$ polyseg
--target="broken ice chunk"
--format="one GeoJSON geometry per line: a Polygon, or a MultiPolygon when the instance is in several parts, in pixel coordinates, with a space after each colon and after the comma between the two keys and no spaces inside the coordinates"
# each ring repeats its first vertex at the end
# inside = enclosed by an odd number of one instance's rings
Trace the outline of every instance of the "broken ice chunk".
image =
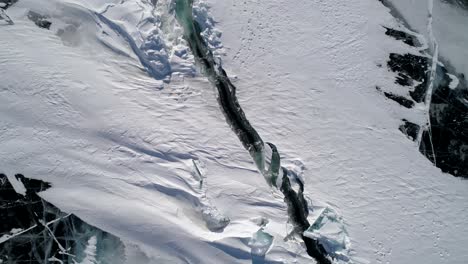
{"type": "Polygon", "coordinates": [[[46,29],[50,29],[50,27],[52,24],[51,22],[47,20],[48,18],[47,16],[31,11],[29,11],[27,15],[27,17],[39,27],[42,28],[46,29]]]}
{"type": "Polygon", "coordinates": [[[350,243],[348,235],[344,225],[341,219],[333,209],[326,207],[322,211],[309,228],[304,232],[304,236],[317,240],[325,249],[328,254],[335,259],[347,262],[350,259],[347,257],[350,247],[350,243]]]}
{"type": "Polygon", "coordinates": [[[265,256],[268,251],[271,247],[273,242],[273,236],[265,232],[264,232],[263,228],[261,228],[255,233],[254,233],[248,244],[251,248],[251,253],[252,255],[261,256],[265,256]]]}
{"type": "Polygon", "coordinates": [[[230,223],[230,219],[226,216],[222,215],[216,208],[206,206],[202,211],[202,215],[203,219],[205,222],[208,229],[213,232],[222,232],[226,226],[230,223]]]}
{"type": "Polygon", "coordinates": [[[14,23],[11,19],[6,13],[4,9],[1,6],[0,8],[0,21],[3,20],[9,25],[13,25],[14,23]]]}
{"type": "Polygon", "coordinates": [[[451,80],[449,86],[450,89],[456,89],[458,86],[460,82],[458,78],[455,75],[447,73],[448,77],[449,76],[451,80]]]}

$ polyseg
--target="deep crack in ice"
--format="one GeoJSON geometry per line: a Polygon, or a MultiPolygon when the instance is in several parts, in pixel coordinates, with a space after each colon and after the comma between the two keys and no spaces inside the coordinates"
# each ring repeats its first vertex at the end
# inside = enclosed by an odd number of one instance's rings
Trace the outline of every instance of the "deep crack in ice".
{"type": "Polygon", "coordinates": [[[193,19],[192,8],[192,0],[176,0],[176,12],[177,18],[184,30],[184,36],[197,61],[203,72],[217,89],[218,95],[218,101],[227,121],[238,137],[244,146],[249,152],[259,170],[264,176],[269,184],[278,187],[276,183],[278,176],[282,175],[281,184],[279,188],[284,195],[284,200],[287,205],[289,216],[295,227],[295,232],[301,236],[307,248],[308,254],[314,258],[318,263],[325,264],[331,263],[329,255],[318,240],[304,236],[303,234],[310,226],[307,217],[309,212],[307,202],[304,197],[303,192],[304,188],[301,180],[294,176],[296,175],[280,165],[280,157],[276,147],[271,143],[265,144],[257,132],[247,119],[240,105],[236,96],[236,88],[232,83],[221,65],[215,61],[213,54],[204,40],[201,35],[202,30],[199,24],[193,19]],[[294,190],[291,185],[291,179],[296,180],[299,185],[299,190],[294,190]],[[271,148],[272,157],[265,157],[265,148],[271,148]]]}

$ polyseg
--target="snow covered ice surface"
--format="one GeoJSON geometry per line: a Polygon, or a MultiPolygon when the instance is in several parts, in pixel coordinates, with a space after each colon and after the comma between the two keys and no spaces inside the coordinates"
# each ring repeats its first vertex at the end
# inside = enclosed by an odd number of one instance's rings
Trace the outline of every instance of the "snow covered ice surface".
{"type": "MultiPolygon", "coordinates": [[[[399,74],[386,67],[390,54],[410,54],[427,57],[432,64],[431,39],[427,30],[428,1],[390,1],[395,9],[390,9],[377,0],[346,1],[330,0],[258,1],[194,0],[193,17],[201,27],[202,37],[236,89],[235,93],[246,117],[264,141],[274,143],[281,157],[281,165],[289,172],[265,179],[231,128],[218,103],[216,90],[197,65],[195,56],[176,17],[176,0],[26,0],[10,1],[0,0],[0,173],[5,174],[19,197],[27,197],[27,188],[15,180],[16,174],[50,183],[51,187],[36,194],[66,214],[75,216],[99,234],[108,234],[124,247],[120,260],[130,263],[313,263],[318,261],[307,254],[302,235],[320,241],[332,263],[467,263],[468,181],[444,173],[419,152],[418,146],[398,130],[403,119],[422,127],[427,117],[427,105],[416,101],[394,80],[399,74]],[[279,187],[283,177],[289,177],[292,190],[303,195],[308,207],[308,230],[301,235],[290,216],[291,209],[279,187]],[[422,45],[411,46],[386,34],[387,28],[409,33],[422,45]],[[385,98],[382,93],[392,94],[412,106],[408,108],[385,98]]],[[[455,73],[467,73],[466,34],[461,33],[467,25],[468,10],[433,0],[433,38],[437,40],[440,57],[458,83],[450,83],[451,89],[462,86],[465,80],[455,73]],[[442,22],[452,26],[449,31],[437,27],[442,22]]],[[[81,244],[79,263],[113,263],[105,260],[97,261],[101,236],[87,233],[81,244]]],[[[1,227],[0,248],[22,237],[20,229],[1,227]]],[[[51,258],[45,260],[31,254],[32,263],[58,262],[51,258]]],[[[0,222],[16,221],[1,213],[0,222]]],[[[273,147],[269,144],[265,151],[273,156],[273,147]]]]}

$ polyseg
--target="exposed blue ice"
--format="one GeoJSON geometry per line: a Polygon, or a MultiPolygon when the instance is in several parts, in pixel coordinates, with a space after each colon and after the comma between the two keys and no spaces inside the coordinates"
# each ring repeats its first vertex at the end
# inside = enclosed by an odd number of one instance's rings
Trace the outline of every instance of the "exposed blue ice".
{"type": "Polygon", "coordinates": [[[273,243],[273,236],[265,232],[263,228],[261,228],[255,233],[254,233],[248,244],[251,248],[251,254],[257,256],[265,256],[268,251],[271,247],[273,243]]]}
{"type": "Polygon", "coordinates": [[[328,207],[324,207],[318,216],[308,229],[304,233],[305,236],[316,240],[320,242],[330,256],[336,260],[342,262],[349,262],[349,258],[347,257],[350,246],[349,238],[343,222],[340,216],[332,209],[328,207]]]}

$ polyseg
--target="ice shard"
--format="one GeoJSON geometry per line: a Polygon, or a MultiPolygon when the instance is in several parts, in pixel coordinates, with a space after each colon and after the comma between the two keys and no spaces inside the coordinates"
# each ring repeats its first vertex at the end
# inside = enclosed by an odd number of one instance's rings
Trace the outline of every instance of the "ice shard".
{"type": "Polygon", "coordinates": [[[266,232],[262,228],[255,232],[248,243],[248,244],[251,248],[251,254],[257,256],[264,256],[268,251],[273,243],[273,236],[272,236],[266,232]]]}
{"type": "Polygon", "coordinates": [[[318,216],[312,224],[304,233],[305,236],[315,239],[321,242],[326,251],[335,259],[341,261],[348,261],[348,251],[350,247],[350,243],[347,232],[341,219],[334,210],[328,207],[323,208],[318,216]]]}

